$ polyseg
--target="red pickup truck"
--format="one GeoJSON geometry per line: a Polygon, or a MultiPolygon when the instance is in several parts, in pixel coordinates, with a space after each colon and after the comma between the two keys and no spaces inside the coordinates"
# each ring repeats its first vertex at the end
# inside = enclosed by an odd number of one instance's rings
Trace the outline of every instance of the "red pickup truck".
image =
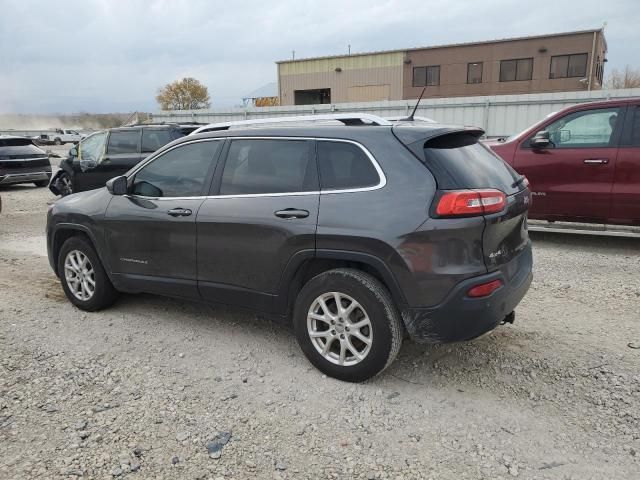
{"type": "Polygon", "coordinates": [[[530,218],[541,220],[640,226],[640,98],[634,98],[581,104],[566,108],[549,116],[521,133],[500,142],[487,142],[488,146],[498,154],[518,172],[528,178],[534,198],[529,213],[530,218]]]}

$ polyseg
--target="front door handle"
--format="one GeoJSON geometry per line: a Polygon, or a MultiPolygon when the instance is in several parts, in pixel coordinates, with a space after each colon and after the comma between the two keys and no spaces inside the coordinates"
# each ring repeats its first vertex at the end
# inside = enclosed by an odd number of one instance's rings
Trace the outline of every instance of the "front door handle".
{"type": "Polygon", "coordinates": [[[167,211],[167,214],[174,217],[185,216],[189,216],[192,214],[192,210],[188,209],[180,208],[175,208],[167,211]]]}
{"type": "Polygon", "coordinates": [[[286,208],[288,209],[280,210],[273,213],[277,217],[286,219],[305,218],[309,216],[309,211],[305,210],[301,210],[292,208],[286,208]]]}
{"type": "Polygon", "coordinates": [[[582,162],[585,164],[590,165],[598,165],[607,164],[609,163],[609,159],[603,158],[605,159],[586,159],[582,162]]]}

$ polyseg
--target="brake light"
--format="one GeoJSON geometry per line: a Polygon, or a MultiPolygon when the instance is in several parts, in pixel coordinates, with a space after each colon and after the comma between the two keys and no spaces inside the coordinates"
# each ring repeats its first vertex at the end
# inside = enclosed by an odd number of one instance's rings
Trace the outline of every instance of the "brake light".
{"type": "Polygon", "coordinates": [[[478,285],[472,288],[467,292],[467,296],[474,298],[484,297],[489,295],[502,286],[502,281],[498,279],[487,283],[478,285]]]}
{"type": "Polygon", "coordinates": [[[503,210],[506,204],[506,197],[504,193],[495,189],[485,189],[483,190],[468,190],[448,191],[442,194],[436,207],[436,213],[440,216],[469,216],[489,214],[499,212],[503,210]]]}

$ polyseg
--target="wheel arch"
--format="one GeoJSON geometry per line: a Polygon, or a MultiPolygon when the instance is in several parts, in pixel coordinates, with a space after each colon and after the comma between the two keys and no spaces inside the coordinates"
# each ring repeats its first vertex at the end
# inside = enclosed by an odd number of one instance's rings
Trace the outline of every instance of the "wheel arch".
{"type": "MultiPolygon", "coordinates": [[[[83,225],[73,224],[58,224],[55,229],[52,236],[50,248],[51,254],[51,263],[55,273],[59,277],[58,266],[58,259],[62,246],[68,239],[76,236],[85,238],[90,242],[94,249],[104,268],[106,266],[98,248],[93,234],[89,228],[83,225]]],[[[109,271],[106,267],[105,270],[106,274],[110,277],[109,271]]]]}
{"type": "Polygon", "coordinates": [[[406,304],[406,300],[398,283],[393,274],[384,262],[379,258],[369,254],[359,252],[323,249],[315,251],[315,255],[312,251],[300,252],[290,260],[286,268],[277,301],[276,310],[289,316],[293,310],[293,306],[298,294],[304,285],[312,278],[324,272],[338,268],[351,268],[360,270],[371,275],[380,281],[389,291],[394,302],[399,309],[406,304]]]}

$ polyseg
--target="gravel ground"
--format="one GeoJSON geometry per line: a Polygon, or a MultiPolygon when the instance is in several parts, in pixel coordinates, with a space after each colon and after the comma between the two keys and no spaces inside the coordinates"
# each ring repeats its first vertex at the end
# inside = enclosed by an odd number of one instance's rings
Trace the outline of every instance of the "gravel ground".
{"type": "Polygon", "coordinates": [[[70,306],[44,255],[45,203],[54,199],[46,189],[24,186],[1,189],[3,208],[0,225],[0,478],[159,478],[194,479],[297,478],[568,479],[640,479],[640,349],[640,317],[640,240],[540,235],[534,236],[535,278],[531,291],[518,309],[515,325],[501,327],[476,341],[444,346],[421,346],[406,341],[396,362],[379,377],[358,386],[324,377],[302,357],[290,328],[236,309],[203,305],[148,295],[126,296],[108,311],[87,314],[70,306]]]}

